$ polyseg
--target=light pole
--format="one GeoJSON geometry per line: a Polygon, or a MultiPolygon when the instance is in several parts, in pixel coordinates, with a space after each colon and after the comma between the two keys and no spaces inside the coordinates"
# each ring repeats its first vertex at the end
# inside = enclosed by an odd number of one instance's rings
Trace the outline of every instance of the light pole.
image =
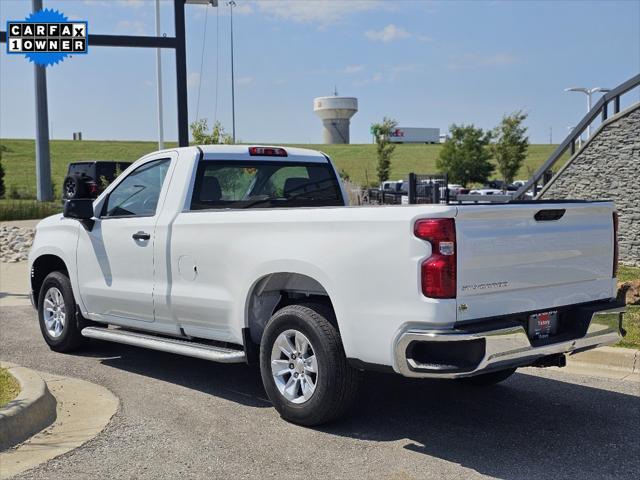
{"type": "MultiPolygon", "coordinates": [[[[163,113],[162,96],[162,77],[161,54],[161,48],[156,48],[156,65],[157,87],[157,102],[158,124],[158,149],[160,150],[164,149],[163,113]]],[[[155,5],[155,21],[156,37],[160,37],[160,0],[156,0],[155,5]]]]}
{"type": "Polygon", "coordinates": [[[234,76],[234,51],[233,18],[233,9],[236,5],[236,2],[234,0],[230,0],[228,4],[230,8],[230,24],[231,46],[231,85],[232,107],[232,141],[235,145],[236,138],[235,115],[235,99],[234,76]]]}
{"type": "MultiPolygon", "coordinates": [[[[48,110],[47,91],[46,68],[45,66],[34,64],[35,93],[36,115],[36,135],[35,139],[36,161],[36,183],[37,201],[49,201],[53,200],[51,177],[48,110]]],[[[32,0],[32,9],[34,13],[43,9],[42,0],[32,0]]]]}
{"type": "MultiPolygon", "coordinates": [[[[588,88],[582,87],[571,87],[564,90],[566,92],[570,91],[573,92],[581,92],[587,94],[587,112],[591,111],[592,105],[592,93],[605,93],[611,90],[610,89],[601,87],[588,88]]],[[[587,127],[587,138],[589,138],[591,134],[591,127],[590,123],[587,127]]]]}

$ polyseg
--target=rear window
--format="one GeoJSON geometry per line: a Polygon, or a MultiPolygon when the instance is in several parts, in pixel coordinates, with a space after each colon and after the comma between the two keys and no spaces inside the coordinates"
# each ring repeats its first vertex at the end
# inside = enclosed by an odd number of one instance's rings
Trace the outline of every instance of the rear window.
{"type": "Polygon", "coordinates": [[[199,162],[191,205],[191,210],[215,209],[265,208],[284,207],[325,206],[338,206],[343,205],[342,195],[333,170],[328,164],[263,161],[205,161],[199,162]]]}
{"type": "Polygon", "coordinates": [[[110,162],[106,163],[96,163],[96,176],[99,178],[104,177],[108,182],[112,182],[115,178],[127,168],[132,164],[129,162],[110,162]]]}
{"type": "Polygon", "coordinates": [[[81,175],[92,176],[94,173],[93,163],[88,162],[86,163],[80,163],[70,164],[68,167],[68,175],[81,175]]]}

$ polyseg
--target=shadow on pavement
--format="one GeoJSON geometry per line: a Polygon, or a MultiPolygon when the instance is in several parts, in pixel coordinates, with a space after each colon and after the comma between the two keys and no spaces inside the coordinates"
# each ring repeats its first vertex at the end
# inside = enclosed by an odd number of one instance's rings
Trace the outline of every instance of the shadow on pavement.
{"type": "Polygon", "coordinates": [[[101,363],[107,366],[178,385],[239,403],[246,406],[262,408],[271,407],[271,403],[267,398],[263,388],[259,370],[244,364],[222,364],[194,358],[114,343],[96,341],[92,340],[88,349],[74,353],[80,356],[102,358],[101,363]]]}
{"type": "Polygon", "coordinates": [[[640,401],[638,397],[531,375],[517,374],[501,384],[486,388],[469,386],[450,381],[416,380],[379,374],[367,375],[360,404],[354,416],[322,430],[335,435],[384,442],[407,440],[405,448],[411,451],[443,459],[494,477],[512,479],[585,477],[604,478],[636,478],[640,462],[640,401]]]}
{"type": "MultiPolygon", "coordinates": [[[[377,442],[406,441],[405,449],[449,461],[491,476],[510,479],[583,477],[608,478],[635,478],[640,462],[640,403],[638,397],[557,380],[519,373],[499,385],[486,388],[469,386],[450,381],[416,380],[386,374],[366,373],[360,400],[349,417],[316,430],[333,435],[377,442]]],[[[263,389],[258,368],[242,365],[225,365],[159,352],[103,342],[92,342],[91,350],[82,353],[87,356],[104,357],[102,363],[111,367],[183,386],[252,407],[263,408],[271,406],[263,389]]]]}

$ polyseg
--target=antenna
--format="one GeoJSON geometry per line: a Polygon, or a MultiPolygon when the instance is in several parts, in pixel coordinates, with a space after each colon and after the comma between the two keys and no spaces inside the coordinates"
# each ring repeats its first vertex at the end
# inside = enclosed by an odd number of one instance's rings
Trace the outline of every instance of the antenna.
{"type": "Polygon", "coordinates": [[[337,85],[334,85],[334,96],[338,96],[337,85]]]}

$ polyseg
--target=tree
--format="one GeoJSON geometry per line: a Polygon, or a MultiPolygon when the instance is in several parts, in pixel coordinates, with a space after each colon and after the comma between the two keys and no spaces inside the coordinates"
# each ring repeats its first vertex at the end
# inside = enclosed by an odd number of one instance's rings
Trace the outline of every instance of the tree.
{"type": "Polygon", "coordinates": [[[485,184],[495,167],[490,163],[491,153],[488,147],[491,137],[491,132],[485,132],[480,128],[476,128],[472,125],[457,125],[453,124],[450,128],[450,138],[445,142],[436,162],[436,167],[441,171],[447,174],[451,183],[458,183],[465,187],[470,183],[476,182],[485,184]]]}
{"type": "Polygon", "coordinates": [[[498,171],[504,182],[503,188],[512,183],[526,159],[529,141],[526,135],[527,128],[522,125],[528,114],[521,111],[517,111],[509,115],[505,115],[502,120],[499,126],[494,129],[493,137],[495,140],[491,146],[491,150],[496,161],[498,171]]]}
{"type": "Polygon", "coordinates": [[[371,126],[371,131],[375,138],[376,142],[378,162],[377,169],[378,179],[380,183],[388,180],[390,172],[392,154],[395,149],[395,144],[392,144],[389,140],[390,135],[397,125],[396,121],[386,117],[384,117],[382,123],[376,123],[371,126]]]}
{"type": "Polygon", "coordinates": [[[211,133],[208,133],[208,123],[207,119],[202,119],[194,121],[190,125],[191,133],[195,144],[201,145],[212,144],[232,144],[232,137],[228,134],[226,134],[223,126],[219,120],[215,122],[211,133]]]}

